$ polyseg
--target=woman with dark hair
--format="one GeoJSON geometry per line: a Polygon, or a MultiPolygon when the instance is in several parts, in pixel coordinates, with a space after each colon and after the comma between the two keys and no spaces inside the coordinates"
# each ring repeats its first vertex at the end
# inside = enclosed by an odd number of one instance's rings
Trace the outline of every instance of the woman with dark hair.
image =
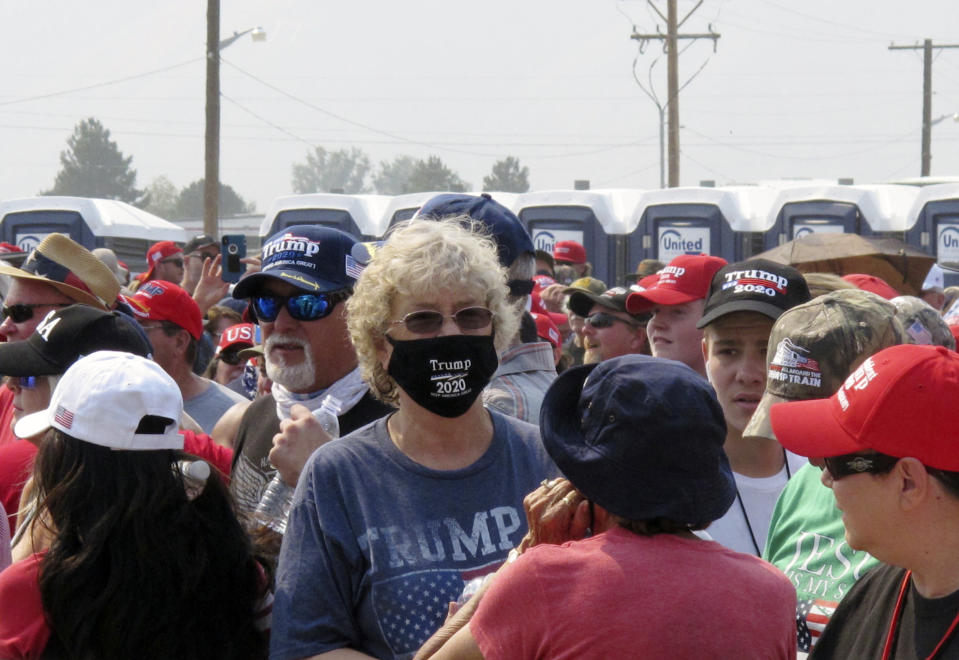
{"type": "Polygon", "coordinates": [[[132,354],[102,351],[80,359],[60,378],[48,408],[20,419],[16,430],[31,437],[46,431],[33,472],[38,495],[37,521],[50,533],[50,546],[0,572],[0,658],[243,658],[265,658],[270,599],[265,576],[232,509],[231,501],[220,479],[210,477],[209,465],[182,453],[183,441],[176,424],[183,403],[177,385],[157,364],[132,354]]]}

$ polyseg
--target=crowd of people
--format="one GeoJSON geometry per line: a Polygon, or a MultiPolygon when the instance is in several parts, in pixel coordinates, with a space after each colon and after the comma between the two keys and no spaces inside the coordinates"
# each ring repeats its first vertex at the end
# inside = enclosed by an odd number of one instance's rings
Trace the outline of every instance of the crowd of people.
{"type": "Polygon", "coordinates": [[[620,658],[959,658],[959,440],[949,420],[959,389],[959,301],[935,265],[917,296],[905,295],[872,274],[801,273],[791,266],[756,258],[734,263],[702,253],[641,262],[625,280],[609,286],[595,278],[583,244],[560,240],[551,253],[536,249],[520,219],[489,195],[442,194],[374,244],[329,227],[297,224],[268,237],[237,284],[223,281],[218,243],[210,236],[151,245],[144,272],[134,275],[106,248],[89,251],[63,234],[50,234],[18,265],[0,261],[0,375],[0,658],[620,658]],[[334,432],[320,418],[336,401],[334,432]]]}

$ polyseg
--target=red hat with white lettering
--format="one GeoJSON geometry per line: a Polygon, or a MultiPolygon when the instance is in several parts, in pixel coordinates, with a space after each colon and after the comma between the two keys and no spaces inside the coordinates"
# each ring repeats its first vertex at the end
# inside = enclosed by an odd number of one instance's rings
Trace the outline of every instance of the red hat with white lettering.
{"type": "Polygon", "coordinates": [[[584,246],[580,243],[570,240],[557,242],[554,246],[553,257],[555,262],[560,263],[582,264],[587,262],[586,252],[584,246]]]}
{"type": "Polygon", "coordinates": [[[654,307],[663,305],[668,306],[682,304],[707,297],[714,274],[727,263],[725,259],[703,254],[697,255],[678,255],[664,268],[657,273],[658,279],[652,286],[640,292],[633,292],[627,300],[626,309],[631,314],[648,312],[654,307]]]}
{"type": "Polygon", "coordinates": [[[259,327],[251,323],[240,323],[228,327],[221,333],[219,341],[214,354],[218,355],[223,351],[233,346],[242,347],[251,347],[257,344],[259,341],[258,333],[259,327]]]}
{"type": "Polygon", "coordinates": [[[184,329],[195,339],[199,340],[203,332],[201,312],[198,305],[186,291],[177,285],[163,280],[151,280],[141,286],[133,296],[126,298],[137,320],[169,321],[184,329]]]}
{"type": "Polygon", "coordinates": [[[779,442],[787,449],[803,456],[830,457],[871,450],[894,457],[914,457],[928,467],[959,472],[959,426],[948,422],[954,417],[955,403],[959,398],[959,354],[940,346],[903,344],[884,349],[865,360],[830,398],[776,404],[771,407],[771,423],[779,442]]]}
{"type": "Polygon", "coordinates": [[[536,324],[537,334],[540,338],[550,343],[554,348],[558,348],[562,342],[562,336],[557,326],[547,315],[533,312],[531,314],[536,324]]]}

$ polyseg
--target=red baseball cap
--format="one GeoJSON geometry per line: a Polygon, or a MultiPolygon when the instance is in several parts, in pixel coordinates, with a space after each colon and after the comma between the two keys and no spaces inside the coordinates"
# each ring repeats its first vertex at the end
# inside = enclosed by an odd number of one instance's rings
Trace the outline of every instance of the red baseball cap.
{"type": "Polygon", "coordinates": [[[555,348],[561,347],[562,337],[560,332],[556,325],[547,315],[533,312],[531,314],[536,324],[538,336],[551,344],[555,348]]]}
{"type": "Polygon", "coordinates": [[[161,241],[152,245],[148,250],[146,257],[148,269],[142,276],[142,281],[148,281],[153,275],[156,264],[179,253],[182,254],[183,250],[171,241],[161,241]]]}
{"type": "Polygon", "coordinates": [[[644,290],[630,294],[627,300],[626,309],[631,314],[644,313],[659,305],[669,306],[681,304],[708,297],[711,281],[715,273],[727,263],[725,259],[703,254],[697,255],[678,255],[670,263],[656,274],[657,280],[644,290]]]}
{"type": "Polygon", "coordinates": [[[188,331],[191,336],[198,340],[202,334],[202,316],[199,306],[185,290],[176,284],[161,280],[151,280],[142,285],[133,296],[126,298],[138,320],[169,321],[188,331]]]}
{"type": "Polygon", "coordinates": [[[564,263],[581,264],[586,263],[586,252],[583,245],[575,241],[569,240],[557,242],[554,246],[553,255],[554,261],[564,263]]]}
{"type": "Polygon", "coordinates": [[[257,344],[257,333],[258,327],[251,323],[240,323],[228,327],[221,333],[219,341],[215,351],[215,355],[219,355],[222,351],[234,346],[240,346],[251,347],[257,344]]]}
{"type": "Polygon", "coordinates": [[[873,275],[857,273],[843,276],[842,279],[856,286],[857,288],[877,294],[887,300],[897,297],[901,294],[885,281],[881,278],[873,275]]]}
{"type": "Polygon", "coordinates": [[[778,440],[787,449],[803,456],[829,457],[871,450],[895,457],[914,457],[929,467],[959,472],[959,427],[948,422],[954,417],[955,403],[959,398],[959,354],[940,346],[903,344],[884,349],[865,360],[830,398],[774,404],[770,412],[772,426],[778,440]]]}

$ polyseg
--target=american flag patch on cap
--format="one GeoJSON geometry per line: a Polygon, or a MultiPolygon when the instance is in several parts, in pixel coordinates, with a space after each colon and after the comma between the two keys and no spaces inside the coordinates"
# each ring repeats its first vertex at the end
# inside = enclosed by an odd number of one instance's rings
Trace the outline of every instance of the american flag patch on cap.
{"type": "Polygon", "coordinates": [[[58,424],[67,429],[71,428],[74,417],[74,413],[68,410],[61,405],[57,407],[54,418],[54,421],[58,424]]]}
{"type": "Polygon", "coordinates": [[[364,266],[360,264],[350,255],[345,255],[345,273],[350,277],[357,279],[364,270],[364,266]]]}

